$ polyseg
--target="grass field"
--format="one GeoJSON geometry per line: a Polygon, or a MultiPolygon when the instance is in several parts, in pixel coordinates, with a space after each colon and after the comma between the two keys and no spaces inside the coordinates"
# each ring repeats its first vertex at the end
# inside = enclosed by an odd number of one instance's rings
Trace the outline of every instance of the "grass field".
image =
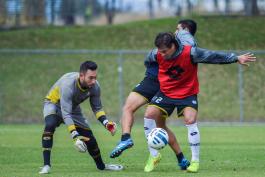
{"type": "MultiPolygon", "coordinates": [[[[97,138],[104,160],[109,163],[122,163],[125,167],[124,171],[120,172],[100,172],[96,169],[92,160],[87,154],[83,154],[76,152],[64,125],[58,128],[54,138],[54,144],[52,160],[52,173],[46,176],[55,177],[85,177],[89,176],[98,177],[102,177],[106,176],[111,177],[117,176],[136,177],[148,176],[152,177],[157,176],[162,176],[166,177],[175,176],[217,177],[229,177],[233,176],[248,177],[260,177],[265,175],[265,143],[264,139],[265,127],[261,126],[201,126],[201,157],[200,170],[198,174],[190,174],[179,170],[176,165],[176,159],[174,155],[168,147],[161,151],[163,158],[158,167],[152,173],[143,173],[143,167],[148,156],[141,124],[137,124],[133,130],[133,138],[135,142],[135,147],[124,152],[122,156],[117,159],[113,160],[108,157],[110,152],[118,141],[120,132],[116,136],[112,137],[97,123],[93,123],[92,128],[97,138]]],[[[0,177],[31,177],[38,176],[39,167],[42,165],[41,144],[40,139],[43,127],[40,125],[0,125],[0,177]]],[[[186,127],[176,126],[178,127],[172,127],[176,135],[186,156],[190,159],[190,154],[186,139],[186,127]]]]}

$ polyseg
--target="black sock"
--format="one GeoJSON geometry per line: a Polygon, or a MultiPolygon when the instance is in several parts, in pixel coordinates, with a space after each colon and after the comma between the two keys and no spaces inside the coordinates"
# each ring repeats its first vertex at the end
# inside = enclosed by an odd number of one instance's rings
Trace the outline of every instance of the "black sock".
{"type": "Polygon", "coordinates": [[[130,137],[131,139],[130,133],[126,133],[121,136],[121,141],[125,141],[129,139],[130,137]]]}
{"type": "Polygon", "coordinates": [[[50,162],[51,150],[53,143],[53,133],[49,132],[44,132],[42,136],[42,140],[43,154],[44,165],[48,165],[51,166],[50,162]]]}
{"type": "Polygon", "coordinates": [[[97,143],[95,138],[92,136],[89,141],[85,141],[85,144],[86,142],[88,152],[94,160],[98,169],[100,170],[104,170],[105,169],[105,165],[102,159],[100,151],[97,143]]]}
{"type": "Polygon", "coordinates": [[[180,153],[176,155],[178,162],[178,163],[182,163],[181,162],[184,157],[183,153],[181,151],[180,153]]]}
{"type": "Polygon", "coordinates": [[[105,169],[105,165],[102,159],[100,153],[99,156],[95,158],[94,156],[93,158],[94,160],[98,169],[100,170],[104,170],[105,169]]]}
{"type": "Polygon", "coordinates": [[[49,150],[44,150],[43,153],[44,165],[47,165],[51,166],[50,163],[50,157],[51,151],[49,150]]]}

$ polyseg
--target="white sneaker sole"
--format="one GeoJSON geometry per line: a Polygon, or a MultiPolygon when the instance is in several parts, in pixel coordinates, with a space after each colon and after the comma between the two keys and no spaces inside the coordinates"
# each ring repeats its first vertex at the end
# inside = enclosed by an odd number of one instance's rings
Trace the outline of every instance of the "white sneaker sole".
{"type": "Polygon", "coordinates": [[[105,164],[105,170],[115,171],[119,171],[123,170],[123,166],[122,165],[112,164],[105,164]]]}
{"type": "Polygon", "coordinates": [[[47,167],[43,166],[45,167],[40,167],[41,169],[39,172],[39,174],[49,174],[51,170],[51,167],[47,167]]]}

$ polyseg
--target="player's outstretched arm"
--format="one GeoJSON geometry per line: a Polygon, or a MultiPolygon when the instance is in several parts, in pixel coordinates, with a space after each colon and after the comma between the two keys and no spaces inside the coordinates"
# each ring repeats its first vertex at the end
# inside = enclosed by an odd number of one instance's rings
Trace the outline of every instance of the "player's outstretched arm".
{"type": "Polygon", "coordinates": [[[256,60],[256,56],[255,58],[254,54],[250,53],[245,53],[247,54],[239,55],[238,58],[238,63],[242,65],[249,66],[250,61],[251,62],[255,62],[256,60]]]}
{"type": "Polygon", "coordinates": [[[105,112],[102,110],[97,112],[96,111],[95,115],[98,120],[99,121],[100,121],[105,128],[110,132],[113,137],[116,132],[116,129],[117,127],[115,122],[113,121],[109,121],[106,116],[105,112]]]}
{"type": "Polygon", "coordinates": [[[105,125],[106,129],[110,132],[112,136],[114,136],[116,132],[117,128],[116,123],[113,121],[108,121],[105,125]]]}

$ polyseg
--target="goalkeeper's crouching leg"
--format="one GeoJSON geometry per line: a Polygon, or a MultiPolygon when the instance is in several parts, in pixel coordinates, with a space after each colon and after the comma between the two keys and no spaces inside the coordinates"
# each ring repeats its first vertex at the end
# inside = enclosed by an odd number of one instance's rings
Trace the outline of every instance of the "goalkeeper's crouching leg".
{"type": "Polygon", "coordinates": [[[51,166],[50,159],[51,155],[51,151],[53,144],[53,135],[55,131],[55,129],[58,123],[56,117],[53,116],[55,115],[50,115],[46,117],[45,118],[45,126],[44,131],[42,137],[42,141],[43,155],[44,165],[48,165],[51,166]]]}
{"type": "Polygon", "coordinates": [[[97,142],[91,130],[86,130],[81,128],[77,128],[77,130],[80,135],[88,138],[89,139],[84,141],[87,147],[87,150],[88,152],[94,160],[98,169],[100,170],[104,170],[105,169],[105,165],[102,159],[99,147],[98,146],[97,142]]]}
{"type": "Polygon", "coordinates": [[[42,140],[43,154],[44,165],[48,165],[51,166],[50,162],[51,150],[53,143],[53,132],[47,132],[45,131],[42,136],[42,140]]]}

